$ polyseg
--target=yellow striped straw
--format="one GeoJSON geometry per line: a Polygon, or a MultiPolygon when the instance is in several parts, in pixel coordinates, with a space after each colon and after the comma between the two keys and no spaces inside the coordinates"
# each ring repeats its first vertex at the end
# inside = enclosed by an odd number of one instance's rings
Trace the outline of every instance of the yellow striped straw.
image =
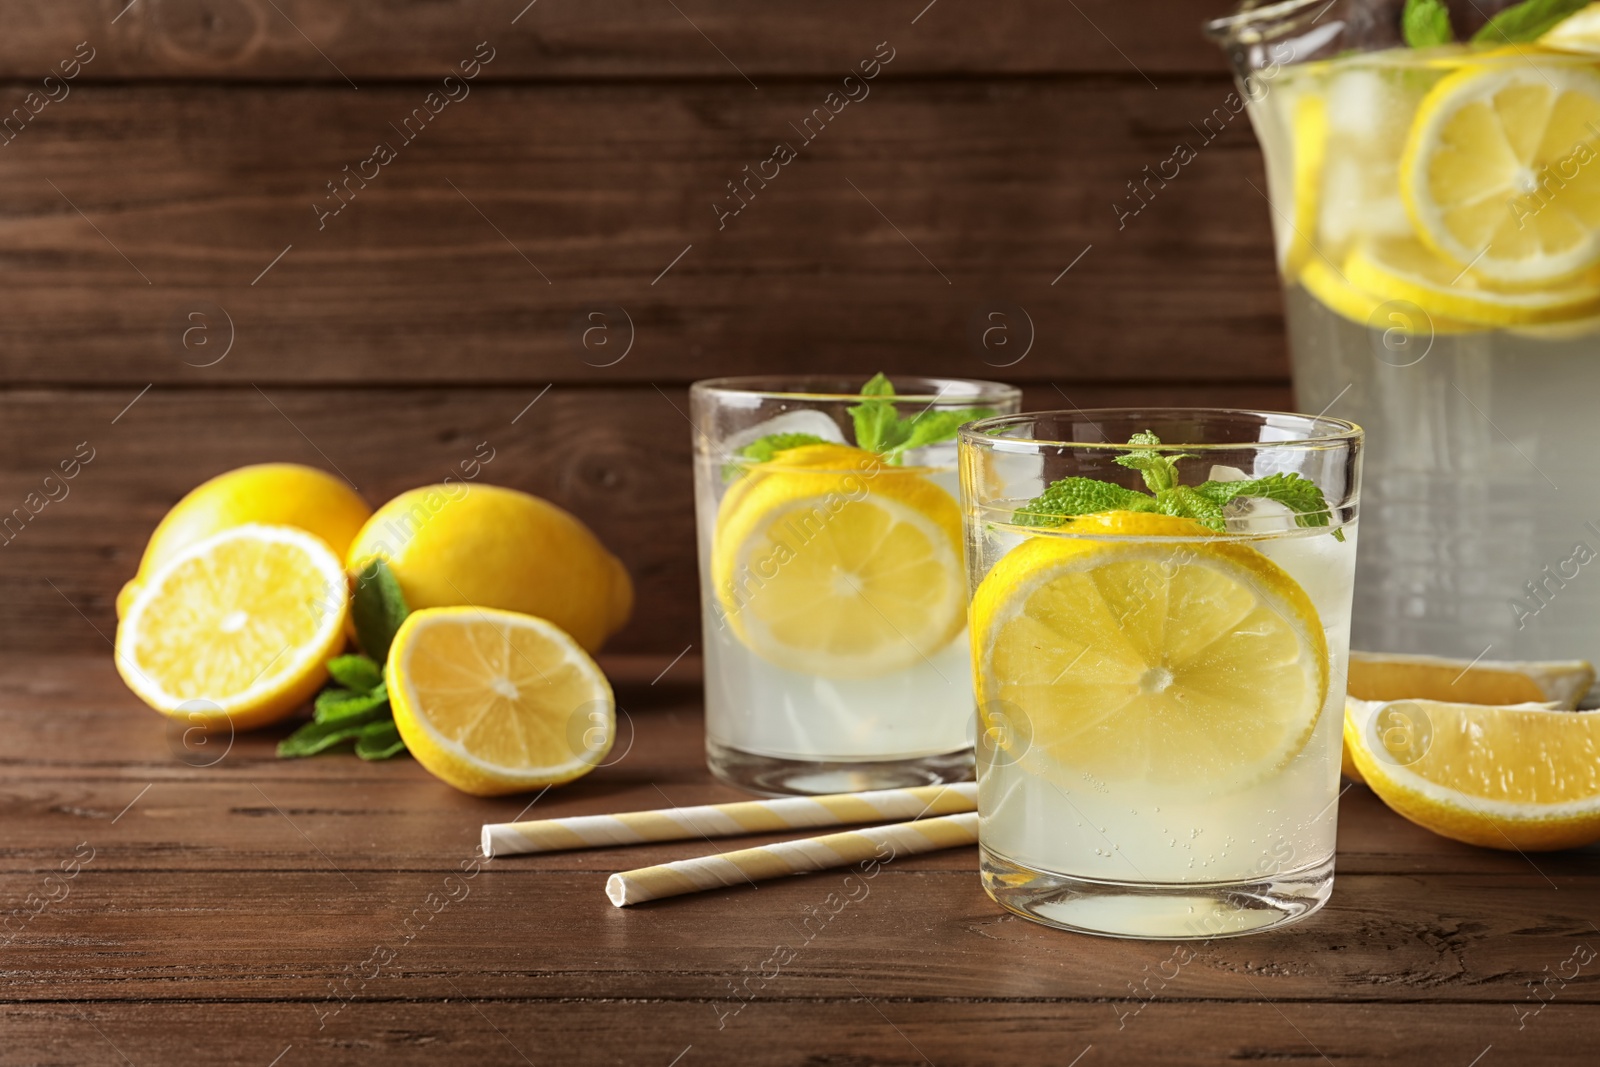
{"type": "Polygon", "coordinates": [[[755,847],[614,874],[607,880],[606,893],[613,905],[619,908],[655,899],[837,867],[873,859],[884,863],[901,856],[973,844],[977,842],[978,814],[974,811],[755,847]]]}
{"type": "Polygon", "coordinates": [[[699,838],[722,837],[821,826],[876,822],[973,811],[976,807],[976,783],[957,784],[786,798],[502,824],[485,824],[481,830],[484,856],[498,856],[699,838]]]}

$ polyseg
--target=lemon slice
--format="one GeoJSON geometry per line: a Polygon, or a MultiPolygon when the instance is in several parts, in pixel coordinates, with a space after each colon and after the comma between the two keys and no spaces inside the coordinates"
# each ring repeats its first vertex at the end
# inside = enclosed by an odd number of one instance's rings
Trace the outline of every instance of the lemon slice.
{"type": "Polygon", "coordinates": [[[1542,47],[1558,51],[1589,55],[1600,55],[1600,3],[1592,3],[1559,23],[1540,37],[1537,42],[1542,47]]]}
{"type": "Polygon", "coordinates": [[[1304,590],[1277,565],[1247,545],[1223,542],[1192,520],[1140,513],[1114,512],[1075,520],[1071,537],[1035,537],[1003,556],[978,587],[971,610],[981,716],[998,713],[1027,724],[991,735],[1032,737],[1025,752],[1014,753],[1018,763],[1063,781],[1088,773],[1097,779],[1226,790],[1251,785],[1285,766],[1304,746],[1320,717],[1329,685],[1329,657],[1318,613],[1304,590]]]}
{"type": "Polygon", "coordinates": [[[1470,273],[1439,258],[1420,243],[1408,238],[1392,238],[1367,242],[1353,249],[1345,266],[1345,276],[1351,284],[1365,291],[1384,294],[1389,299],[1413,302],[1437,321],[1459,321],[1491,326],[1554,322],[1586,317],[1600,307],[1600,281],[1591,276],[1551,288],[1526,291],[1501,291],[1484,286],[1470,273]]]}
{"type": "Polygon", "coordinates": [[[1460,269],[1470,266],[1479,276],[1497,283],[1540,284],[1571,276],[1600,262],[1600,136],[1590,124],[1600,122],[1600,72],[1574,62],[1530,61],[1477,63],[1439,81],[1418,106],[1401,164],[1401,193],[1421,240],[1460,269]]]}
{"type": "Polygon", "coordinates": [[[1320,257],[1309,261],[1298,279],[1303,288],[1320,303],[1343,318],[1386,334],[1396,332],[1403,337],[1427,337],[1480,332],[1484,327],[1431,314],[1415,302],[1380,296],[1354,285],[1320,257]]]}
{"type": "Polygon", "coordinates": [[[411,613],[397,632],[388,657],[386,676],[396,725],[411,754],[435,776],[465,792],[486,797],[569,781],[589,772],[605,758],[616,735],[613,691],[600,669],[569,634],[546,620],[513,612],[468,606],[422,609],[411,613]]]}
{"type": "Polygon", "coordinates": [[[308,700],[327,679],[324,663],[342,648],[349,601],[342,563],[324,541],[304,531],[286,526],[247,524],[217,534],[180,550],[143,579],[119,623],[115,645],[117,669],[131,689],[154,710],[198,724],[219,725],[225,717],[237,728],[248,729],[281,719],[308,700]]]}
{"type": "Polygon", "coordinates": [[[1347,710],[1344,741],[1365,781],[1391,808],[1409,820],[1446,837],[1484,847],[1530,851],[1577,847],[1600,840],[1600,713],[1553,710],[1533,704],[1491,706],[1418,700],[1381,703],[1353,702],[1347,710]]]}
{"type": "Polygon", "coordinates": [[[746,647],[771,663],[796,672],[834,678],[867,678],[905,669],[935,654],[960,634],[966,618],[959,507],[952,495],[917,469],[892,467],[871,453],[840,445],[812,445],[780,452],[773,463],[759,465],[729,489],[718,514],[712,556],[712,580],[723,621],[746,647]]]}

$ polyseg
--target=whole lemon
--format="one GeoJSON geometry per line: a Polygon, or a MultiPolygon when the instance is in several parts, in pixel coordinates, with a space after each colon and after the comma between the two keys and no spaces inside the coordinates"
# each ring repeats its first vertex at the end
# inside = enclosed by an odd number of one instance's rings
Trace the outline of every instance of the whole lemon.
{"type": "Polygon", "coordinates": [[[401,494],[380,507],[364,525],[347,552],[347,569],[356,575],[372,557],[385,557],[411,609],[468,605],[519,612],[544,618],[568,632],[587,651],[593,653],[629,619],[633,601],[632,583],[625,569],[582,522],[561,508],[535,496],[500,486],[458,483],[419,487],[401,494]]]}
{"type": "Polygon", "coordinates": [[[161,520],[148,542],[135,577],[124,586],[117,599],[118,616],[122,618],[146,577],[187,547],[223,531],[247,524],[285,525],[300,528],[322,539],[341,559],[373,509],[344,479],[319,469],[292,463],[269,463],[243,467],[219,475],[190,490],[161,520]]]}

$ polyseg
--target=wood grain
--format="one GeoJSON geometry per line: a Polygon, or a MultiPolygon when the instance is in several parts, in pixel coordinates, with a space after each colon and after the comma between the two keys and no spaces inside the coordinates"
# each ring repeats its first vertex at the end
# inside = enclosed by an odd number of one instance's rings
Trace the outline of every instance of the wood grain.
{"type": "Polygon", "coordinates": [[[753,6],[722,0],[691,0],[675,5],[636,0],[567,4],[521,0],[435,0],[425,3],[330,0],[57,0],[8,14],[7,33],[0,37],[0,77],[27,79],[47,73],[50,60],[80,40],[91,40],[100,52],[83,77],[125,79],[170,78],[347,82],[440,77],[479,41],[491,40],[499,52],[486,77],[538,79],[713,78],[738,82],[751,92],[743,78],[845,75],[882,40],[889,39],[907,56],[903,69],[920,74],[960,74],[979,69],[1019,74],[1095,72],[1132,78],[1224,69],[1220,52],[1202,37],[1200,25],[1229,6],[1218,0],[1167,0],[1158,21],[1117,0],[1084,0],[1073,6],[1026,0],[986,8],[913,0],[865,7],[845,0],[790,0],[753,6]]]}
{"type": "Polygon", "coordinates": [[[976,80],[880,83],[806,144],[795,129],[824,99],[818,85],[779,83],[753,94],[741,85],[480,85],[404,142],[394,128],[425,99],[418,86],[193,88],[85,84],[38,116],[0,151],[1,254],[0,383],[68,384],[677,382],[766,368],[834,373],[1002,374],[1029,381],[1284,380],[1287,369],[1259,157],[1242,116],[1208,146],[1194,130],[1230,92],[1222,81],[1181,82],[1155,93],[1144,83],[976,80]],[[781,140],[799,152],[732,217],[728,183],[760,167],[781,140]],[[1128,187],[1170,156],[1177,141],[1196,143],[1199,156],[1164,186],[1154,178],[1144,209],[1128,187]],[[379,140],[400,146],[393,161],[337,198],[327,185],[359,170],[379,140]],[[981,344],[997,305],[1007,328],[981,344]],[[615,309],[587,336],[590,312],[615,309]]]}
{"type": "MultiPolygon", "coordinates": [[[[572,387],[356,389],[292,389],[248,386],[222,389],[22,390],[0,394],[0,435],[9,464],[0,474],[0,514],[8,514],[42,489],[43,479],[86,442],[95,453],[61,500],[49,504],[0,547],[0,575],[6,580],[7,606],[0,614],[0,644],[7,648],[63,651],[103,649],[115,626],[113,600],[120,585],[134,574],[145,541],[161,517],[184,493],[211,476],[245,464],[279,460],[305,463],[343,474],[375,507],[405,489],[442,480],[485,441],[493,453],[482,479],[544,496],[585,520],[629,568],[637,588],[635,619],[609,646],[612,651],[676,654],[699,636],[699,604],[694,552],[689,423],[684,389],[572,387]]],[[[1290,401],[1283,385],[1103,386],[1065,381],[1028,390],[1026,403],[1036,408],[1087,407],[1134,403],[1223,404],[1284,409],[1290,401]]]]}

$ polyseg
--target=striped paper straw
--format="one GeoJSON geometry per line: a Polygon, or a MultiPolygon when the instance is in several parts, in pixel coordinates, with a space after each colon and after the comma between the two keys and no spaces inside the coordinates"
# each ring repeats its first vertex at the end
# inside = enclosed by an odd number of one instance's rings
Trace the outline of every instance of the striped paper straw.
{"type": "Polygon", "coordinates": [[[973,811],[976,806],[976,783],[956,784],[788,798],[501,824],[485,824],[481,832],[486,857],[699,838],[720,837],[820,826],[889,821],[973,811]]]}
{"type": "Polygon", "coordinates": [[[975,811],[755,847],[613,874],[608,880],[605,893],[616,908],[672,896],[849,865],[874,858],[883,863],[901,856],[972,844],[977,842],[978,815],[975,811]]]}

